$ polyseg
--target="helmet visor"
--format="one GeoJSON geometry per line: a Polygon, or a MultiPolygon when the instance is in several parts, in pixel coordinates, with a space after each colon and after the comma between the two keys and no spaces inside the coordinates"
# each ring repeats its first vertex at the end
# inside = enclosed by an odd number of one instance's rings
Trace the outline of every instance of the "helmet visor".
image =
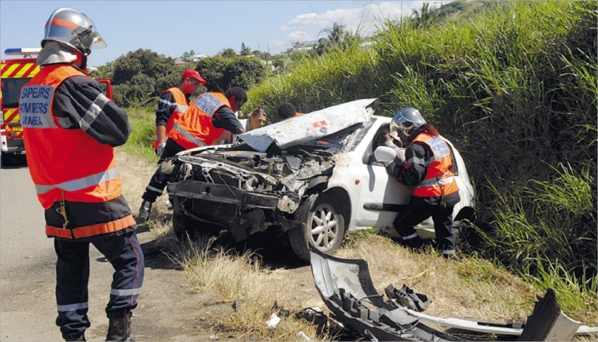
{"type": "Polygon", "coordinates": [[[89,36],[90,34],[91,43],[90,48],[93,49],[99,49],[107,47],[107,44],[99,34],[96,29],[96,27],[92,20],[89,17],[87,18],[89,27],[88,31],[89,30],[90,31],[89,36]]]}
{"type": "Polygon", "coordinates": [[[60,18],[56,16],[51,17],[44,29],[44,40],[52,40],[66,43],[80,50],[89,52],[88,49],[97,49],[106,47],[107,45],[103,39],[96,30],[95,25],[86,15],[77,13],[79,15],[73,18],[67,19],[60,18]]]}

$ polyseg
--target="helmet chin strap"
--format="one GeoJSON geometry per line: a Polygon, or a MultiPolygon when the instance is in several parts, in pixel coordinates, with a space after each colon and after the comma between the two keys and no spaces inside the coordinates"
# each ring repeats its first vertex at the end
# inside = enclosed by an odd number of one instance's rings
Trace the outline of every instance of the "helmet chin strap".
{"type": "Polygon", "coordinates": [[[87,54],[83,53],[77,49],[73,49],[77,57],[72,63],[78,68],[83,71],[86,68],[87,64],[87,54]]]}
{"type": "Polygon", "coordinates": [[[86,68],[87,64],[87,56],[86,54],[82,54],[81,60],[81,64],[80,69],[83,70],[86,68]]]}

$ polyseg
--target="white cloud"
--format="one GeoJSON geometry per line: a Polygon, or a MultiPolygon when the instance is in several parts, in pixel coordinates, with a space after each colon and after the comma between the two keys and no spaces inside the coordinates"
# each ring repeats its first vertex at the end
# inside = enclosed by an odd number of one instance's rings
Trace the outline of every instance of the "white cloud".
{"type": "Polygon", "coordinates": [[[355,8],[345,9],[339,8],[321,13],[306,13],[298,15],[294,18],[280,27],[280,31],[292,31],[287,36],[287,46],[294,42],[301,42],[315,40],[322,37],[326,37],[327,34],[325,30],[331,29],[334,23],[344,26],[347,31],[355,33],[358,29],[361,36],[371,36],[377,31],[376,26],[381,27],[386,20],[396,21],[403,17],[412,15],[413,10],[419,10],[425,2],[430,3],[431,9],[453,1],[451,0],[445,1],[399,1],[371,2],[364,6],[355,8]]]}
{"type": "Polygon", "coordinates": [[[332,28],[334,23],[344,26],[347,31],[354,32],[358,29],[361,35],[372,35],[376,30],[375,25],[380,26],[387,20],[397,20],[402,17],[411,15],[414,9],[420,9],[424,2],[430,3],[432,8],[451,1],[396,1],[391,2],[370,3],[362,7],[347,9],[340,8],[322,13],[309,13],[301,14],[280,27],[281,31],[302,31],[307,32],[312,36],[320,34],[324,34],[324,30],[332,28]]]}
{"type": "Polygon", "coordinates": [[[310,34],[304,31],[296,30],[298,31],[294,31],[287,35],[287,36],[291,41],[296,42],[301,42],[311,40],[313,39],[310,34]]]}

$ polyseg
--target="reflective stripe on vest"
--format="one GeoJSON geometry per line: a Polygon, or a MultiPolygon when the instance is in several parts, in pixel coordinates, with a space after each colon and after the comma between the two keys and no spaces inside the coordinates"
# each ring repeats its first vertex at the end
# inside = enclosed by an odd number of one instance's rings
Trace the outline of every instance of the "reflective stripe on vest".
{"type": "Polygon", "coordinates": [[[90,107],[82,118],[79,122],[80,127],[84,132],[88,130],[100,113],[102,113],[104,107],[110,100],[104,94],[100,93],[96,98],[90,107]]]}
{"type": "Polygon", "coordinates": [[[54,185],[35,185],[36,190],[37,194],[43,194],[47,192],[57,188],[62,190],[71,192],[81,190],[87,188],[91,186],[95,186],[99,184],[116,178],[119,174],[117,168],[112,168],[112,169],[82,178],[54,185]]]}
{"type": "MultiPolygon", "coordinates": [[[[162,93],[171,92],[174,98],[176,107],[175,107],[168,120],[166,126],[166,133],[172,127],[174,122],[178,116],[185,111],[188,107],[188,103],[187,99],[185,95],[179,87],[173,87],[168,89],[162,93]]],[[[159,142],[157,134],[157,126],[156,131],[154,138],[154,149],[157,150],[159,146],[159,142]]],[[[174,104],[173,103],[160,99],[159,102],[164,103],[170,106],[174,104]]]]}
{"type": "Polygon", "coordinates": [[[422,132],[410,144],[417,142],[423,143],[430,147],[433,154],[433,159],[427,166],[426,174],[423,180],[413,190],[412,195],[419,197],[443,197],[458,191],[456,180],[450,169],[453,163],[448,144],[439,136],[434,136],[426,132],[422,132]]]}
{"type": "Polygon", "coordinates": [[[228,99],[222,93],[203,93],[195,99],[186,111],[178,116],[170,130],[167,127],[167,136],[185,149],[189,149],[202,146],[210,146],[225,130],[222,128],[216,128],[212,123],[212,116],[220,108],[225,106],[230,108],[228,99]]]}
{"type": "Polygon", "coordinates": [[[81,120],[81,129],[65,129],[56,125],[59,120],[52,114],[55,89],[72,76],[86,76],[72,66],[60,65],[50,65],[43,68],[21,91],[22,106],[26,119],[24,139],[30,173],[36,188],[39,201],[46,210],[59,200],[95,203],[114,199],[122,195],[120,181],[116,172],[116,164],[113,147],[102,144],[83,131],[86,126],[94,122],[109,100],[103,95],[98,94],[91,105],[86,109],[81,120]],[[87,191],[81,191],[80,186],[96,187],[87,191]],[[106,172],[111,176],[106,177],[98,176],[106,172]],[[58,185],[66,187],[61,192],[58,185]]]}
{"type": "Polygon", "coordinates": [[[134,226],[136,223],[129,211],[123,209],[121,204],[117,203],[113,206],[112,201],[122,197],[122,188],[116,165],[113,147],[100,143],[84,131],[102,114],[104,106],[111,101],[99,93],[79,121],[80,129],[66,129],[56,125],[61,119],[53,115],[53,107],[61,105],[53,101],[55,90],[66,80],[74,76],[86,76],[72,66],[62,65],[50,65],[44,67],[22,90],[23,105],[28,117],[28,124],[24,129],[24,139],[30,175],[36,188],[38,198],[44,209],[49,210],[59,202],[66,228],[46,225],[46,234],[51,237],[60,237],[71,239],[107,234],[134,226]],[[104,203],[104,209],[87,213],[69,211],[68,201],[86,204],[104,203]],[[83,221],[82,226],[73,226],[72,221],[83,221]],[[79,216],[80,220],[68,220],[69,215],[79,216]]]}
{"type": "Polygon", "coordinates": [[[59,237],[67,239],[78,238],[84,238],[102,234],[111,233],[130,227],[137,223],[131,214],[126,217],[109,222],[86,226],[79,227],[71,229],[65,229],[61,227],[55,227],[46,225],[46,234],[49,236],[59,237]]]}
{"type": "Polygon", "coordinates": [[[196,138],[191,134],[175,123],[173,127],[173,129],[177,131],[187,139],[193,143],[198,146],[206,146],[206,144],[202,141],[196,138]]]}

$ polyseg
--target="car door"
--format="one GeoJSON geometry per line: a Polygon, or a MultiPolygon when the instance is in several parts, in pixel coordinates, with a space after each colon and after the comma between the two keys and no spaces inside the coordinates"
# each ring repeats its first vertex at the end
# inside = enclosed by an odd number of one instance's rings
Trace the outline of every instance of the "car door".
{"type": "Polygon", "coordinates": [[[387,125],[380,125],[377,131],[362,142],[368,145],[362,147],[363,157],[359,166],[362,181],[359,193],[356,200],[357,204],[354,208],[355,212],[355,225],[357,229],[363,229],[372,227],[378,230],[393,226],[393,222],[397,214],[401,207],[408,204],[411,196],[411,189],[393,179],[389,176],[384,165],[380,162],[374,161],[373,154],[375,143],[380,135],[385,133],[387,129],[387,125]]]}

